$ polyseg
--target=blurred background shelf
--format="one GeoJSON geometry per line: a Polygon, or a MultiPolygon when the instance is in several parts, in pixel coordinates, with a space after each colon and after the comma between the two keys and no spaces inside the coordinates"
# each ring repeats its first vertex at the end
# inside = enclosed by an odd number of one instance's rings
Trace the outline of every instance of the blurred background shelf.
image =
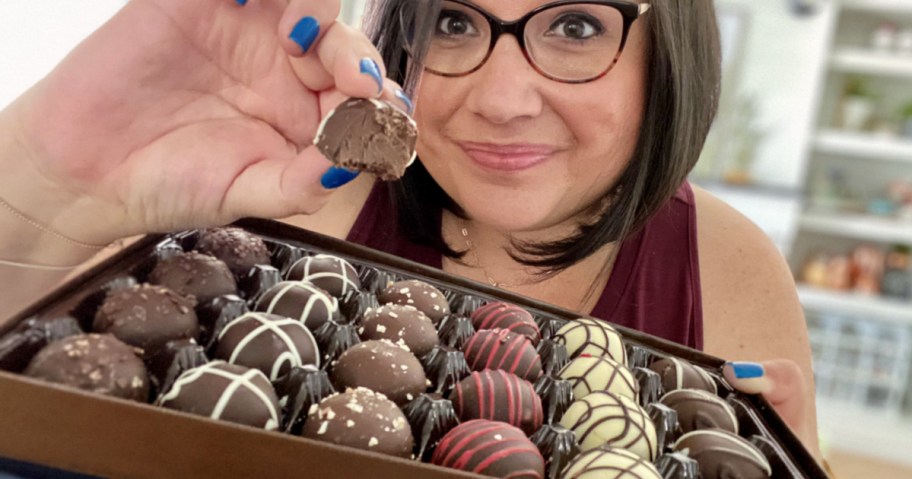
{"type": "Polygon", "coordinates": [[[853,73],[890,76],[912,79],[912,55],[901,55],[893,53],[886,53],[866,48],[856,48],[844,47],[834,52],[830,59],[831,67],[835,70],[853,73]]]}
{"type": "Polygon", "coordinates": [[[912,326],[912,302],[860,294],[826,290],[805,285],[798,285],[799,298],[806,309],[818,311],[834,311],[844,315],[855,315],[860,317],[871,318],[886,322],[899,323],[912,326]]]}
{"type": "Polygon", "coordinates": [[[909,442],[912,437],[912,420],[895,413],[883,413],[837,401],[820,398],[817,403],[818,407],[818,416],[821,432],[828,440],[821,446],[827,449],[834,449],[855,451],[865,456],[898,462],[912,468],[912,454],[909,454],[909,442]]]}
{"type": "Polygon", "coordinates": [[[868,241],[887,243],[912,244],[912,222],[890,218],[859,214],[820,213],[811,211],[801,215],[799,226],[804,230],[814,232],[834,235],[868,241]]]}
{"type": "Polygon", "coordinates": [[[816,152],[837,155],[851,156],[864,159],[887,160],[912,164],[912,139],[905,139],[893,137],[882,137],[864,133],[848,132],[835,129],[824,129],[817,134],[814,140],[814,147],[816,152]]]}

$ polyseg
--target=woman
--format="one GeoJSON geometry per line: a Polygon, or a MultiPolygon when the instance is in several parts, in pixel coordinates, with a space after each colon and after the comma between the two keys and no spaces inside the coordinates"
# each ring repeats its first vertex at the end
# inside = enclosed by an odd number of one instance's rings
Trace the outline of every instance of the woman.
{"type": "Polygon", "coordinates": [[[0,253],[4,303],[20,306],[60,280],[64,269],[88,259],[94,247],[131,234],[227,223],[241,216],[288,217],[291,223],[374,246],[531,297],[643,329],[724,357],[762,362],[729,365],[725,372],[740,389],[764,393],[816,454],[811,360],[801,308],[785,261],[756,227],[711,195],[686,183],[686,174],[695,163],[715,111],[719,77],[718,41],[711,1],[637,3],[620,1],[573,2],[472,0],[444,1],[434,23],[428,44],[408,7],[425,4],[402,0],[377,2],[370,27],[380,52],[363,35],[335,22],[339,1],[277,0],[230,1],[135,0],[78,48],[51,74],[0,115],[0,161],[7,174],[0,181],[0,253]],[[406,67],[415,68],[427,45],[426,71],[421,76],[415,115],[420,130],[419,161],[401,182],[390,186],[334,168],[309,145],[321,116],[346,96],[380,96],[408,111],[414,106],[395,81],[381,79],[385,59],[394,80],[403,80],[406,67]]]}

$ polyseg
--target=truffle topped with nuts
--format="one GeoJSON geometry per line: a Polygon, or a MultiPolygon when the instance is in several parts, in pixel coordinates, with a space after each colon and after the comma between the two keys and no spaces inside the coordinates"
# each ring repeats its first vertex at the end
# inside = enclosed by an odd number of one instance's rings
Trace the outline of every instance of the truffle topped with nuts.
{"type": "Polygon", "coordinates": [[[382,304],[391,303],[412,306],[425,314],[436,324],[445,316],[450,313],[449,305],[443,293],[434,286],[419,280],[404,280],[392,284],[378,294],[378,299],[382,304]]]}
{"type": "Polygon", "coordinates": [[[364,387],[385,395],[397,404],[404,405],[426,390],[429,385],[422,366],[418,359],[407,349],[388,340],[372,340],[357,344],[346,350],[333,365],[331,372],[331,380],[335,389],[341,391],[349,388],[364,387]]]}

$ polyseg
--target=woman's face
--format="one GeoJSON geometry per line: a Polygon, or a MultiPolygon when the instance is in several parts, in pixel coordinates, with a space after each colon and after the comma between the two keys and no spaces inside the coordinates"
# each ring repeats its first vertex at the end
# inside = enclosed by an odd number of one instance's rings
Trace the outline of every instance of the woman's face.
{"type": "MultiPolygon", "coordinates": [[[[418,154],[429,172],[445,191],[463,208],[470,219],[509,233],[540,231],[573,219],[605,194],[631,159],[637,140],[644,104],[647,62],[645,24],[642,19],[634,23],[621,58],[609,73],[596,81],[580,84],[559,83],[542,76],[528,63],[516,39],[508,35],[502,36],[487,61],[478,71],[463,77],[449,78],[427,73],[422,78],[415,116],[419,126],[418,154]]],[[[503,20],[514,20],[550,0],[474,0],[475,4],[503,20]]]]}

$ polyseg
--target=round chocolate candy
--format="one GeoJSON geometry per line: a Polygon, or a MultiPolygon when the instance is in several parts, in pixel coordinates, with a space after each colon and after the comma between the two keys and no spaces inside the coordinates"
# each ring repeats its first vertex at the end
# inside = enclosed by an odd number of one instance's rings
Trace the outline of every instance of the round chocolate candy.
{"type": "Polygon", "coordinates": [[[746,479],[765,479],[770,477],[772,473],[771,467],[768,461],[758,449],[749,442],[741,437],[723,430],[710,429],[693,431],[680,437],[673,447],[674,451],[683,453],[698,462],[701,479],[727,479],[731,478],[746,479]]]}
{"type": "Polygon", "coordinates": [[[342,391],[348,388],[364,387],[384,395],[397,404],[403,405],[415,398],[429,386],[421,363],[411,352],[387,340],[373,340],[354,345],[343,353],[332,367],[331,379],[336,389],[342,391]]]}
{"type": "Polygon", "coordinates": [[[481,372],[474,372],[457,384],[451,396],[455,410],[460,420],[465,421],[473,419],[487,419],[504,422],[520,428],[529,436],[542,426],[543,416],[541,400],[535,392],[531,383],[516,376],[501,370],[486,370],[481,372]]]}
{"type": "Polygon", "coordinates": [[[144,356],[153,355],[170,340],[195,338],[198,332],[198,319],[194,311],[195,301],[191,298],[187,298],[165,287],[146,284],[140,284],[110,293],[96,313],[92,328],[96,332],[112,334],[123,342],[141,349],[144,356]]]}
{"type": "Polygon", "coordinates": [[[258,369],[273,380],[289,372],[292,368],[307,365],[320,366],[319,351],[313,335],[302,323],[294,319],[265,313],[246,313],[227,324],[221,331],[217,339],[214,356],[230,363],[258,369]]]}
{"type": "Polygon", "coordinates": [[[572,384],[574,397],[581,398],[595,391],[607,391],[624,396],[636,401],[638,397],[639,384],[629,369],[614,360],[607,357],[598,357],[583,355],[574,359],[560,371],[559,376],[572,384]]]}
{"type": "Polygon", "coordinates": [[[597,391],[573,402],[562,417],[560,424],[575,432],[582,451],[586,451],[605,445],[629,450],[644,459],[651,461],[655,459],[657,452],[657,440],[655,427],[647,412],[634,401],[626,397],[603,391],[597,391]]]}
{"type": "Polygon", "coordinates": [[[337,299],[352,291],[360,291],[361,284],[356,270],[349,262],[339,257],[323,254],[305,257],[297,261],[291,266],[286,274],[286,279],[291,280],[309,282],[324,290],[337,299]]]}
{"type": "Polygon", "coordinates": [[[338,302],[325,291],[310,283],[297,281],[285,281],[277,284],[269,289],[258,299],[254,309],[258,311],[279,315],[299,320],[312,331],[316,331],[321,326],[332,319],[338,308],[338,302]]]}
{"type": "Polygon", "coordinates": [[[487,476],[517,478],[540,479],[544,478],[544,461],[538,449],[520,429],[505,423],[483,419],[477,419],[460,424],[445,435],[435,450],[431,462],[437,465],[487,476]]]}
{"type": "Polygon", "coordinates": [[[505,330],[480,330],[471,337],[463,349],[467,363],[472,370],[477,371],[488,369],[501,369],[514,374],[525,380],[534,381],[540,376],[542,370],[540,357],[529,339],[522,335],[505,330]]]}
{"type": "Polygon", "coordinates": [[[133,349],[111,335],[89,334],[80,334],[52,342],[39,351],[32,359],[25,371],[25,375],[49,382],[109,396],[144,402],[148,400],[149,390],[149,381],[146,368],[133,349]]]}
{"type": "Polygon", "coordinates": [[[256,265],[270,265],[270,254],[263,240],[257,236],[239,228],[231,227],[209,229],[202,231],[196,244],[195,250],[215,257],[225,262],[231,271],[237,276],[245,275],[256,265]]]}
{"type": "Polygon", "coordinates": [[[626,366],[627,362],[626,350],[622,338],[618,332],[606,322],[590,318],[581,318],[569,322],[560,328],[553,338],[556,342],[565,345],[571,358],[586,354],[593,356],[606,356],[626,366]]]}
{"type": "Polygon", "coordinates": [[[607,446],[601,446],[578,455],[563,472],[562,479],[663,479],[654,465],[633,453],[623,449],[614,448],[607,446]]]}
{"type": "Polygon", "coordinates": [[[163,407],[220,420],[243,424],[268,430],[277,430],[280,424],[278,399],[272,386],[264,374],[258,370],[230,364],[220,361],[213,361],[205,365],[185,371],[175,382],[171,389],[158,399],[158,404],[163,407]]]}
{"type": "Polygon", "coordinates": [[[303,437],[321,441],[404,458],[408,458],[412,456],[414,440],[411,429],[405,416],[398,406],[383,395],[365,388],[356,388],[325,398],[317,406],[312,407],[302,432],[303,437]]]}
{"type": "Polygon", "coordinates": [[[664,390],[667,392],[679,389],[698,389],[717,394],[717,387],[715,382],[709,374],[703,370],[694,366],[688,362],[677,358],[670,357],[656,361],[649,365],[649,369],[658,373],[661,377],[664,390]]]}
{"type": "Polygon", "coordinates": [[[148,277],[150,283],[166,287],[185,296],[192,295],[200,302],[206,302],[218,296],[234,294],[238,291],[235,279],[227,265],[222,261],[206,254],[193,251],[176,255],[159,261],[148,277]]]}
{"type": "Polygon", "coordinates": [[[532,314],[518,306],[502,302],[489,303],[474,311],[470,317],[476,330],[495,329],[505,329],[526,336],[536,346],[541,339],[541,334],[532,314]]]}
{"type": "Polygon", "coordinates": [[[446,315],[450,313],[449,306],[443,293],[432,285],[418,280],[406,280],[394,283],[380,292],[377,296],[379,301],[384,304],[391,303],[413,306],[424,313],[436,324],[446,315]]]}
{"type": "Polygon", "coordinates": [[[684,433],[700,429],[721,429],[738,434],[738,421],[733,407],[718,396],[705,391],[693,389],[682,389],[668,392],[660,399],[660,403],[666,405],[677,412],[679,425],[684,433]]]}
{"type": "Polygon", "coordinates": [[[395,304],[386,304],[378,308],[367,311],[358,332],[362,340],[375,340],[386,339],[406,347],[418,357],[422,357],[434,348],[440,342],[434,325],[426,315],[414,307],[395,304]]]}

